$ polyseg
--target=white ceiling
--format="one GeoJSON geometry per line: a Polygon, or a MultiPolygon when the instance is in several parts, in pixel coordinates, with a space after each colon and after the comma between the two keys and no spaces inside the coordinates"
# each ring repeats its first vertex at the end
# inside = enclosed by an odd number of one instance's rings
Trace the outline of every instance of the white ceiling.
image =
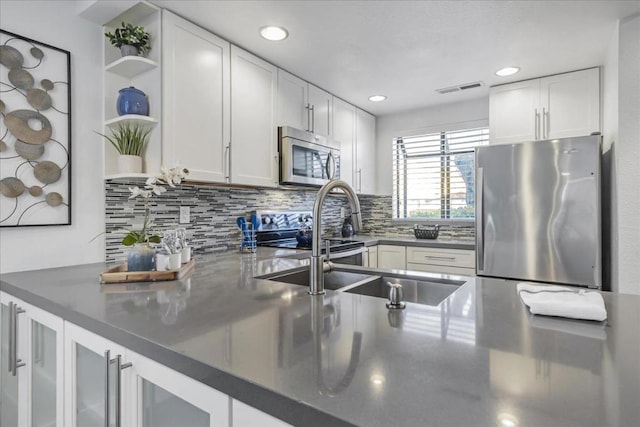
{"type": "Polygon", "coordinates": [[[311,1],[219,1],[153,0],[156,5],[170,10],[280,67],[376,115],[381,115],[428,106],[487,96],[488,86],[601,65],[618,19],[640,12],[640,1],[311,1]],[[279,42],[268,42],[259,36],[258,29],[266,25],[284,26],[290,33],[289,39],[279,42]],[[436,93],[436,89],[482,80],[486,87],[443,95],[436,93]],[[506,65],[520,66],[521,72],[511,77],[496,77],[493,72],[506,65]],[[374,94],[385,94],[389,99],[380,103],[371,103],[367,98],[374,94]]]}

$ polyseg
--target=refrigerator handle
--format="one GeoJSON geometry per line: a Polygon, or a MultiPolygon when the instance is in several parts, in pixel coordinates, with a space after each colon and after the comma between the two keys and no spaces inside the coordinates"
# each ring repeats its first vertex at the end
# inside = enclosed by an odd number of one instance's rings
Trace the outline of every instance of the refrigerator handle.
{"type": "MultiPolygon", "coordinates": [[[[484,173],[483,168],[476,168],[476,231],[476,273],[480,274],[484,272],[484,213],[483,207],[484,187],[484,173]]],[[[477,158],[476,163],[477,165],[477,158]]]]}

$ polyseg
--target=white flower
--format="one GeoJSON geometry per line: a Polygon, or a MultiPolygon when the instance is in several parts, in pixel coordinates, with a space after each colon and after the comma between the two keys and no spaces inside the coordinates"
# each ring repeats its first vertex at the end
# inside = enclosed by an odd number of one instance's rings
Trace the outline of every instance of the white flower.
{"type": "Polygon", "coordinates": [[[147,186],[155,195],[159,195],[158,196],[167,191],[165,187],[158,185],[149,185],[151,186],[147,186]]]}
{"type": "Polygon", "coordinates": [[[131,194],[128,199],[132,199],[138,196],[141,196],[145,198],[149,198],[151,195],[151,191],[149,190],[144,190],[138,187],[129,187],[129,192],[130,190],[131,194]]]}

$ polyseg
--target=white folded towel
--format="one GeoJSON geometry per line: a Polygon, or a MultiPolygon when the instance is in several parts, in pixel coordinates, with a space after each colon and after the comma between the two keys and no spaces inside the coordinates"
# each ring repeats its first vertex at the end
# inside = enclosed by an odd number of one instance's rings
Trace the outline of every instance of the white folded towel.
{"type": "Polygon", "coordinates": [[[579,319],[602,321],[608,317],[602,296],[597,292],[588,292],[583,289],[578,290],[566,287],[551,285],[541,285],[523,282],[517,285],[517,291],[522,300],[529,308],[531,313],[550,316],[556,316],[579,319]]]}

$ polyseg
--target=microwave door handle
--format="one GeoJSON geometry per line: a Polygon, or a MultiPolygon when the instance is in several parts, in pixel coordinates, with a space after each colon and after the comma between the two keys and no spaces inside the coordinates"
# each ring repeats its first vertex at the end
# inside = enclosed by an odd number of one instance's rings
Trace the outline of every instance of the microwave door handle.
{"type": "Polygon", "coordinates": [[[326,169],[327,177],[329,179],[333,179],[335,174],[336,166],[335,158],[331,152],[329,152],[327,158],[325,169],[326,169]]]}

